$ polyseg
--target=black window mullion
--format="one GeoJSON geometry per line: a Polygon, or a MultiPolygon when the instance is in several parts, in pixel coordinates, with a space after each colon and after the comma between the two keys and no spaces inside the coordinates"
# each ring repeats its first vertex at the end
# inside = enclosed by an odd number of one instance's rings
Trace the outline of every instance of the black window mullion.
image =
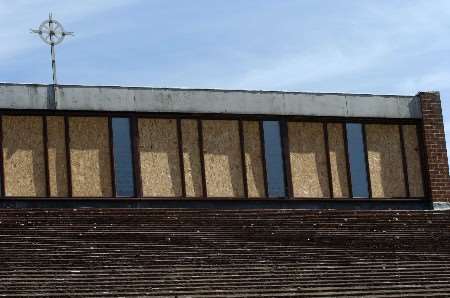
{"type": "Polygon", "coordinates": [[[333,189],[333,184],[331,167],[330,154],[329,146],[328,129],[328,123],[324,121],[323,126],[323,132],[324,142],[326,161],[327,172],[328,178],[329,196],[330,198],[334,198],[333,189]]]}
{"type": "Polygon", "coordinates": [[[116,178],[115,159],[114,140],[113,141],[114,135],[112,125],[112,117],[108,115],[108,125],[109,143],[109,147],[110,165],[111,187],[112,185],[112,197],[116,197],[117,193],[116,178]]]}
{"type": "Polygon", "coordinates": [[[406,197],[409,198],[410,196],[409,182],[408,171],[406,155],[406,150],[405,146],[403,129],[402,125],[398,125],[398,126],[400,141],[401,150],[402,162],[403,169],[404,183],[406,197]]]}
{"type": "Polygon", "coordinates": [[[344,124],[340,124],[342,125],[344,144],[345,153],[346,165],[347,177],[348,193],[350,198],[353,198],[352,182],[351,173],[350,163],[349,156],[348,137],[347,132],[347,126],[344,124]]]}
{"type": "Polygon", "coordinates": [[[180,175],[181,191],[182,193],[181,195],[184,199],[186,196],[186,192],[185,173],[184,166],[183,145],[183,139],[182,134],[181,119],[178,118],[177,120],[176,118],[177,135],[178,153],[179,163],[180,175]]]}
{"type": "Polygon", "coordinates": [[[283,120],[280,123],[280,131],[282,150],[283,161],[284,177],[285,191],[285,195],[289,198],[293,198],[293,188],[291,168],[290,157],[289,139],[288,134],[288,128],[287,121],[283,120]]]}
{"type": "Polygon", "coordinates": [[[367,140],[366,129],[366,125],[364,124],[362,124],[363,144],[365,160],[366,168],[366,174],[368,193],[368,198],[371,199],[372,197],[371,177],[370,176],[370,168],[368,156],[367,140]]]}
{"type": "Polygon", "coordinates": [[[258,122],[259,126],[261,154],[262,160],[263,182],[264,180],[264,197],[269,197],[268,184],[267,169],[266,164],[267,166],[265,147],[265,141],[264,132],[263,121],[261,120],[259,121],[258,122]]]}

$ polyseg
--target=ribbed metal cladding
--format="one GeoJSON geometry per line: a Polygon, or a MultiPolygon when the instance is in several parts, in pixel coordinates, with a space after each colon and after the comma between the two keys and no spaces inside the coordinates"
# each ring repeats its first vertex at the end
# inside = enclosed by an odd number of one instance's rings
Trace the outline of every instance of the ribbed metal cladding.
{"type": "Polygon", "coordinates": [[[275,210],[161,209],[0,209],[0,296],[71,296],[90,297],[113,296],[204,297],[381,297],[401,297],[447,296],[450,291],[450,211],[384,211],[275,210]]]}

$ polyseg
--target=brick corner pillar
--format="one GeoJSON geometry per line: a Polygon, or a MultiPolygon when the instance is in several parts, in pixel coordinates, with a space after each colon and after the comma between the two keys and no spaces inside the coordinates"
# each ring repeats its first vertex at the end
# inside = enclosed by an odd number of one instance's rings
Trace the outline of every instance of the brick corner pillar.
{"type": "Polygon", "coordinates": [[[443,117],[442,112],[440,96],[440,92],[419,92],[417,96],[420,98],[422,117],[422,127],[424,151],[427,167],[427,175],[423,178],[428,180],[426,183],[432,202],[450,202],[450,183],[448,162],[445,137],[443,117]]]}

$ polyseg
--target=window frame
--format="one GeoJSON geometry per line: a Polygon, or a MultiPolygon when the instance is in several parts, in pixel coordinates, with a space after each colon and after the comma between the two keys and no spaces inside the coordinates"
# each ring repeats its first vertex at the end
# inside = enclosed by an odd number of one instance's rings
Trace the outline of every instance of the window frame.
{"type": "MultiPolygon", "coordinates": [[[[414,118],[361,118],[352,117],[346,118],[342,117],[269,115],[214,114],[170,113],[138,112],[83,111],[27,110],[0,110],[0,146],[2,149],[2,134],[3,130],[1,123],[1,117],[5,115],[26,116],[39,115],[44,118],[47,116],[63,116],[67,125],[67,119],[71,117],[124,117],[130,119],[130,125],[133,159],[133,170],[135,189],[135,198],[144,199],[142,195],[141,178],[138,165],[139,163],[139,157],[137,151],[139,136],[137,132],[136,122],[138,118],[160,118],[175,119],[179,121],[182,119],[192,119],[197,120],[199,124],[199,131],[201,134],[201,120],[222,120],[259,121],[260,125],[260,134],[262,121],[280,121],[280,125],[284,158],[285,184],[286,190],[286,198],[291,199],[295,199],[292,195],[292,180],[290,176],[290,168],[288,154],[288,146],[289,142],[287,134],[287,121],[316,122],[322,122],[325,126],[329,123],[361,123],[362,125],[372,123],[378,124],[407,125],[415,125],[417,131],[421,161],[422,180],[424,192],[424,197],[380,198],[391,200],[430,200],[429,190],[426,181],[426,163],[424,158],[423,137],[421,128],[422,120],[414,118]]],[[[3,154],[1,154],[0,161],[0,194],[2,199],[14,197],[4,197],[3,154]]],[[[71,195],[71,179],[70,166],[67,166],[68,171],[67,175],[69,187],[69,196],[63,198],[77,199],[71,195]]],[[[315,200],[333,200],[332,196],[331,198],[302,198],[302,200],[314,199],[315,200]]],[[[264,169],[265,187],[267,191],[267,169],[264,169]]],[[[65,135],[67,145],[71,144],[67,132],[65,135]]],[[[252,198],[252,200],[259,199],[272,199],[267,196],[266,190],[266,196],[259,198],[252,198]]],[[[246,199],[247,195],[242,198],[213,198],[216,199],[246,199]]],[[[67,164],[70,165],[70,154],[66,154],[67,164]]],[[[186,199],[186,197],[171,197],[167,199],[186,199]]],[[[349,194],[352,194],[351,187],[351,182],[349,179],[349,194]]],[[[338,200],[354,199],[351,195],[347,198],[340,199],[338,200]]],[[[240,137],[242,133],[242,128],[240,124],[239,129],[240,137]]],[[[199,135],[199,147],[201,147],[201,135],[199,135]]],[[[406,158],[402,149],[402,157],[405,161],[406,158]]],[[[182,144],[182,139],[178,138],[179,144],[182,144]]],[[[204,163],[202,172],[204,180],[204,163]]],[[[68,131],[68,126],[66,125],[64,130],[68,131]]],[[[202,197],[205,199],[212,199],[205,196],[202,197]]],[[[48,171],[48,166],[46,165],[46,174],[48,171]]],[[[181,158],[179,163],[184,163],[181,158]]],[[[66,152],[69,148],[66,145],[66,152]]],[[[179,137],[181,135],[177,129],[179,137]]],[[[264,142],[263,137],[260,142],[264,142]]],[[[45,134],[44,128],[42,133],[45,134]]],[[[265,166],[265,159],[263,163],[265,166]]],[[[242,176],[246,179],[245,175],[242,176]]]]}

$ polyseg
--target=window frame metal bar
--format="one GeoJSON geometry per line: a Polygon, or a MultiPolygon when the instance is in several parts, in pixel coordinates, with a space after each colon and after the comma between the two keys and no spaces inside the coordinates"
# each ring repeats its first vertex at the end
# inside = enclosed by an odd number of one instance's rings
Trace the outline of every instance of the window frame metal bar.
{"type": "Polygon", "coordinates": [[[248,192],[247,170],[246,167],[245,148],[244,149],[245,143],[243,129],[243,121],[239,119],[238,121],[239,141],[240,149],[241,163],[242,173],[241,171],[242,176],[243,184],[244,197],[247,198],[249,197],[248,192]]]}
{"type": "Polygon", "coordinates": [[[401,125],[397,125],[398,127],[400,142],[401,149],[402,163],[404,181],[405,195],[405,197],[410,197],[409,179],[408,174],[408,168],[406,154],[406,150],[405,146],[404,137],[403,126],[401,125]]]}
{"type": "Polygon", "coordinates": [[[207,198],[208,198],[207,191],[206,179],[205,168],[204,154],[203,137],[203,126],[202,119],[197,119],[197,124],[198,140],[198,144],[200,159],[201,174],[202,182],[202,197],[207,198]]]}
{"type": "Polygon", "coordinates": [[[370,171],[370,167],[368,153],[367,141],[366,124],[361,122],[362,130],[363,148],[365,160],[366,174],[367,185],[368,191],[368,199],[370,200],[373,198],[371,182],[370,171]]]}
{"type": "Polygon", "coordinates": [[[289,138],[287,120],[280,120],[279,123],[282,156],[284,173],[285,195],[287,199],[294,199],[293,189],[292,172],[290,160],[290,151],[289,138]]]}
{"type": "Polygon", "coordinates": [[[181,193],[182,198],[186,198],[186,192],[185,171],[184,165],[183,144],[183,139],[182,132],[181,119],[179,118],[177,119],[176,120],[177,142],[178,149],[179,167],[180,173],[181,193]]]}
{"type": "Polygon", "coordinates": [[[323,122],[323,126],[322,126],[324,141],[324,145],[326,160],[326,164],[328,179],[329,196],[332,200],[334,198],[333,187],[333,181],[331,168],[330,153],[329,147],[328,126],[328,122],[323,122]]]}
{"type": "Polygon", "coordinates": [[[114,142],[113,137],[114,139],[114,135],[112,127],[112,116],[108,116],[108,134],[110,162],[110,173],[111,179],[112,193],[112,197],[117,198],[116,175],[115,172],[115,157],[114,142]]]}
{"type": "Polygon", "coordinates": [[[259,132],[260,138],[260,146],[262,161],[263,178],[264,184],[264,198],[269,198],[268,184],[266,159],[265,144],[264,129],[263,124],[263,120],[259,120],[258,123],[259,132]]]}
{"type": "Polygon", "coordinates": [[[346,168],[347,180],[349,198],[354,199],[353,192],[352,184],[351,171],[349,155],[348,140],[347,127],[346,123],[342,123],[341,125],[343,134],[344,145],[345,155],[346,168]]]}

